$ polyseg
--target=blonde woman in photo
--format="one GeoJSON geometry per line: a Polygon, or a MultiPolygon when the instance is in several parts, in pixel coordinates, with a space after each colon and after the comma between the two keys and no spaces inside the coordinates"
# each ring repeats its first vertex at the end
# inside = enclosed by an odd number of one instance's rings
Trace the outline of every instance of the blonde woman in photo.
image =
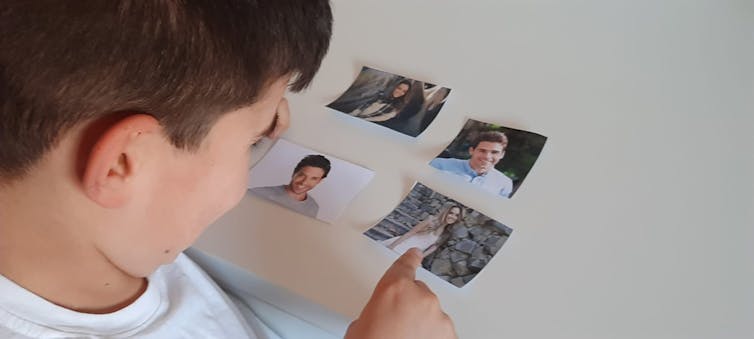
{"type": "Polygon", "coordinates": [[[455,203],[447,204],[438,215],[429,217],[419,223],[403,235],[381,241],[387,247],[397,252],[402,254],[415,246],[423,251],[424,256],[428,255],[435,251],[443,233],[451,226],[456,224],[462,220],[464,216],[464,209],[461,205],[455,203]]]}

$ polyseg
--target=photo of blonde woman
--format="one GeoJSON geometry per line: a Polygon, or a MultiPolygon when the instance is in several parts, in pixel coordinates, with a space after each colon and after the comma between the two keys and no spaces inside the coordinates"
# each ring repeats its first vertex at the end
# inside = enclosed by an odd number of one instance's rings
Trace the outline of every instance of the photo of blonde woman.
{"type": "Polygon", "coordinates": [[[350,113],[349,115],[361,118],[368,121],[377,122],[385,121],[393,118],[407,105],[407,95],[412,85],[410,80],[402,80],[388,93],[380,92],[350,113]]]}
{"type": "Polygon", "coordinates": [[[396,253],[402,254],[413,248],[419,248],[423,253],[422,268],[430,272],[439,278],[457,287],[463,287],[472,280],[486,267],[502,248],[513,231],[510,227],[448,197],[420,183],[416,183],[401,203],[378,223],[364,232],[364,235],[396,253]]]}
{"type": "Polygon", "coordinates": [[[429,217],[416,225],[410,230],[403,235],[384,240],[383,244],[393,250],[402,254],[412,248],[416,247],[422,250],[425,257],[434,252],[445,237],[443,236],[450,227],[463,219],[464,212],[461,205],[453,203],[448,203],[441,211],[438,215],[429,217]]]}

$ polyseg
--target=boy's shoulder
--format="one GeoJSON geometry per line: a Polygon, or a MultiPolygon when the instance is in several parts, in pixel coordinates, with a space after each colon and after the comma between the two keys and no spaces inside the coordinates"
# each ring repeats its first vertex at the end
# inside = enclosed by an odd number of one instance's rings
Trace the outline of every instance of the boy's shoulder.
{"type": "Polygon", "coordinates": [[[111,337],[127,337],[136,336],[157,338],[174,335],[180,331],[187,331],[200,337],[254,337],[243,317],[231,300],[203,270],[184,254],[180,254],[173,263],[161,267],[148,277],[148,287],[139,298],[127,307],[109,314],[93,314],[81,313],[58,306],[37,296],[0,275],[0,338],[24,338],[80,336],[111,337]]]}

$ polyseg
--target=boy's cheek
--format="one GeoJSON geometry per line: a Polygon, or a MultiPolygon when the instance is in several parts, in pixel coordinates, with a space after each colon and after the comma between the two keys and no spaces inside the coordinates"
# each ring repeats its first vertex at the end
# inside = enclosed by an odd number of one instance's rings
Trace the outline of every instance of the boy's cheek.
{"type": "Polygon", "coordinates": [[[204,195],[204,199],[211,199],[208,201],[204,200],[204,206],[198,207],[208,210],[202,221],[202,230],[233,208],[238,205],[244,196],[247,189],[246,185],[248,178],[248,172],[244,165],[236,166],[232,169],[227,169],[213,176],[217,179],[211,181],[210,185],[205,192],[211,192],[215,193],[204,195]]]}
{"type": "Polygon", "coordinates": [[[206,228],[239,203],[245,194],[248,177],[248,161],[245,157],[234,154],[231,158],[216,157],[212,162],[213,166],[207,166],[207,162],[180,167],[189,170],[180,176],[172,176],[174,187],[172,197],[165,197],[163,203],[170,204],[173,216],[172,220],[164,220],[164,224],[173,224],[168,234],[163,234],[166,246],[170,246],[178,252],[192,245],[206,228]],[[184,189],[191,186],[193,189],[184,189]]]}
{"type": "Polygon", "coordinates": [[[229,183],[229,186],[225,192],[226,204],[219,213],[218,218],[227,212],[231,209],[238,205],[245,195],[247,190],[247,186],[248,176],[245,170],[235,176],[237,177],[229,183]]]}

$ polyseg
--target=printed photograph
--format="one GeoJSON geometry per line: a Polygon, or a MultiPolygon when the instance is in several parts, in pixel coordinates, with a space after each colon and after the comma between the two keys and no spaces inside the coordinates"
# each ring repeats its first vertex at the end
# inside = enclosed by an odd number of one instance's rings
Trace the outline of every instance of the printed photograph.
{"type": "Polygon", "coordinates": [[[410,136],[415,137],[422,133],[437,116],[450,93],[450,89],[430,83],[412,79],[367,67],[363,67],[360,73],[349,88],[339,98],[326,106],[338,111],[391,129],[410,136]]]}
{"type": "Polygon", "coordinates": [[[483,190],[505,198],[511,198],[521,185],[541,153],[547,138],[539,134],[475,120],[469,119],[456,137],[445,150],[430,162],[430,166],[459,178],[483,190]]]}
{"type": "Polygon", "coordinates": [[[374,172],[365,168],[331,156],[304,147],[280,138],[251,170],[248,187],[251,194],[279,205],[298,213],[330,223],[337,219],[356,196],[373,178],[374,172]]]}
{"type": "Polygon", "coordinates": [[[490,261],[498,252],[512,233],[511,228],[455,201],[429,188],[418,182],[404,200],[386,217],[363,234],[401,255],[411,248],[416,247],[422,250],[425,256],[422,267],[442,279],[458,287],[462,287],[474,278],[490,261]]]}

